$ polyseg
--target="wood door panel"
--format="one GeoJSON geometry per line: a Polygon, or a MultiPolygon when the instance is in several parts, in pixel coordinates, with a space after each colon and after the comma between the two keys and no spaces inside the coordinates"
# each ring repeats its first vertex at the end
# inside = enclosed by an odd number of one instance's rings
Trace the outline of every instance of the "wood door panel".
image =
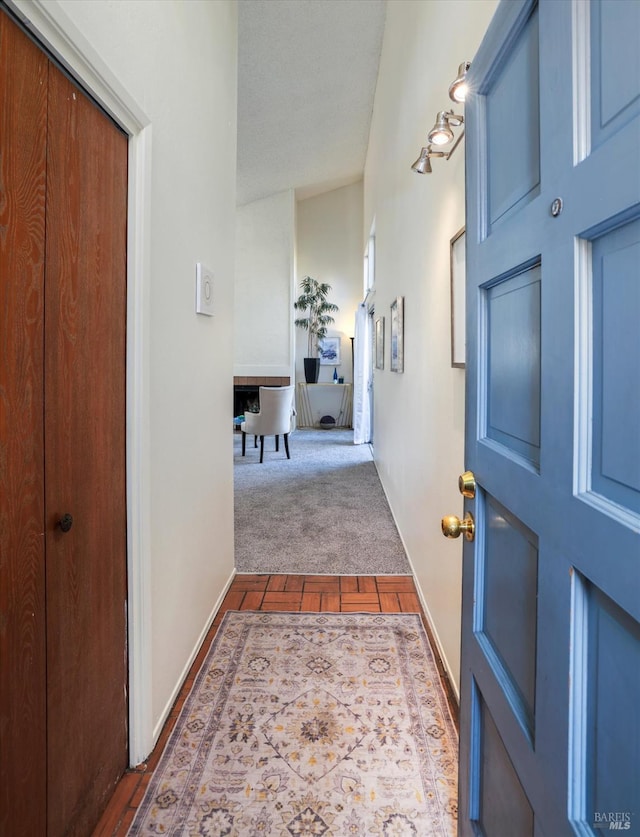
{"type": "Polygon", "coordinates": [[[5,836],[46,833],[44,795],[33,792],[46,781],[46,707],[44,686],[46,666],[44,604],[45,595],[43,455],[43,327],[47,78],[48,64],[46,57],[0,10],[0,833],[5,836]]]}
{"type": "Polygon", "coordinates": [[[127,764],[126,625],[125,361],[127,138],[60,71],[50,68],[48,129],[45,360],[45,408],[48,640],[48,797],[50,834],[83,834],[89,831],[127,764]],[[65,512],[73,515],[73,527],[65,535],[55,524],[65,512]]]}

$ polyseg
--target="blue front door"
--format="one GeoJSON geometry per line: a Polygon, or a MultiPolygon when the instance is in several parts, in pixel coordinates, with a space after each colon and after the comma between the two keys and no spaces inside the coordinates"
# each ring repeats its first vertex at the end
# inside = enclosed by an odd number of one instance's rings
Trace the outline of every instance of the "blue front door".
{"type": "Polygon", "coordinates": [[[464,547],[461,711],[460,833],[510,837],[598,834],[603,830],[640,834],[640,3],[635,0],[503,0],[471,67],[471,93],[466,102],[467,199],[467,398],[466,467],[475,473],[476,492],[464,509],[475,517],[475,538],[464,547]]]}

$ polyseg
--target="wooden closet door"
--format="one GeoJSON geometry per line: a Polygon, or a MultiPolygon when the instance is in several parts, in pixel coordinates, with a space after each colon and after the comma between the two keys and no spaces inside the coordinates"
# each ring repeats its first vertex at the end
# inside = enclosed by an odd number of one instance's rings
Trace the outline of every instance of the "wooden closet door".
{"type": "Polygon", "coordinates": [[[88,834],[127,765],[125,386],[127,137],[66,77],[52,65],[49,72],[45,297],[45,487],[46,530],[48,782],[48,836],[88,834]],[[60,520],[68,513],[74,521],[66,533],[60,528],[60,520]]]}
{"type": "Polygon", "coordinates": [[[46,56],[0,11],[0,835],[44,835],[46,818],[44,791],[46,778],[45,619],[43,440],[43,278],[44,272],[46,105],[48,62],[46,56]]]}

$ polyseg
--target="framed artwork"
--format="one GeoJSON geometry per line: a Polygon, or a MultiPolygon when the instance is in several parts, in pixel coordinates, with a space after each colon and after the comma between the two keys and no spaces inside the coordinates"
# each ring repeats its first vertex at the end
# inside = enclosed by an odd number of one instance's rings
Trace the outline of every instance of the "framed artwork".
{"type": "Polygon", "coordinates": [[[465,368],[465,229],[463,226],[450,241],[451,327],[451,367],[465,368]]]}
{"type": "Polygon", "coordinates": [[[326,337],[318,340],[318,352],[321,365],[330,365],[335,366],[341,364],[340,351],[340,337],[326,337]]]}
{"type": "Polygon", "coordinates": [[[384,317],[378,317],[375,322],[375,368],[380,370],[384,369],[384,317]]]}
{"type": "Polygon", "coordinates": [[[404,327],[404,298],[400,296],[391,303],[391,358],[390,367],[391,371],[402,373],[404,370],[404,353],[403,349],[404,327]]]}

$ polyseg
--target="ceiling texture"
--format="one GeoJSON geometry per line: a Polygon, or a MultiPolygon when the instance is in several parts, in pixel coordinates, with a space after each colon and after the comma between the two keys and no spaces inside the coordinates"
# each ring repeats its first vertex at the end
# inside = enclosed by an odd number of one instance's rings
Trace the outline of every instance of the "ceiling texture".
{"type": "Polygon", "coordinates": [[[363,175],[384,27],[386,0],[238,0],[238,132],[237,203],[242,205],[284,190],[295,189],[298,198],[309,197],[359,180],[363,175]]]}

